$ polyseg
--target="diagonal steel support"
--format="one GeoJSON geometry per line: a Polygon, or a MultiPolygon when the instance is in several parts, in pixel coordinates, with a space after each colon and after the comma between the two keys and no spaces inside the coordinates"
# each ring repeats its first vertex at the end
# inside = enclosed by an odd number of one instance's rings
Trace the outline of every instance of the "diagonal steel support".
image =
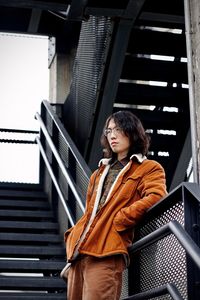
{"type": "Polygon", "coordinates": [[[145,300],[156,297],[162,296],[167,294],[171,296],[173,300],[183,300],[183,299],[179,291],[175,285],[171,283],[169,284],[167,284],[160,287],[154,288],[154,289],[139,293],[123,299],[124,300],[145,300]]]}
{"type": "Polygon", "coordinates": [[[191,134],[190,129],[189,129],[180,155],[172,180],[170,187],[170,191],[172,190],[182,182],[185,180],[185,174],[186,174],[189,163],[190,160],[192,155],[191,146],[191,134]]]}
{"type": "Polygon", "coordinates": [[[106,76],[104,73],[105,82],[104,86],[101,88],[103,91],[100,97],[101,104],[96,117],[96,122],[92,125],[95,126],[93,138],[90,149],[88,149],[91,154],[88,162],[91,169],[95,168],[99,159],[101,156],[101,150],[99,146],[99,142],[104,124],[106,119],[112,112],[113,106],[117,91],[118,85],[120,78],[127,48],[132,27],[140,13],[145,0],[130,0],[124,13],[116,26],[116,31],[115,35],[113,39],[113,46],[110,52],[111,56],[110,60],[111,61],[107,62],[108,67],[106,76]]]}
{"type": "Polygon", "coordinates": [[[88,0],[72,0],[71,3],[71,4],[68,11],[67,19],[71,21],[73,20],[74,21],[81,21],[83,19],[83,15],[84,9],[87,4],[88,0]]]}
{"type": "Polygon", "coordinates": [[[42,13],[42,10],[40,9],[32,9],[31,17],[28,28],[28,33],[37,33],[38,31],[38,29],[42,13]]]}

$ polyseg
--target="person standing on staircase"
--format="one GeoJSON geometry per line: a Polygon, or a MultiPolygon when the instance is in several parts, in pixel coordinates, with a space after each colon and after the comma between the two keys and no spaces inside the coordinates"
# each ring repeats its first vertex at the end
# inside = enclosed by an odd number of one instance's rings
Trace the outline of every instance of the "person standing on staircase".
{"type": "Polygon", "coordinates": [[[167,194],[166,188],[165,173],[161,165],[156,161],[147,159],[146,155],[149,147],[149,139],[146,134],[141,122],[135,115],[128,111],[120,111],[111,115],[106,121],[103,134],[101,139],[101,143],[104,149],[104,158],[100,161],[98,169],[93,173],[90,179],[87,194],[85,214],[79,220],[75,226],[66,231],[65,235],[66,249],[68,263],[67,267],[63,269],[61,276],[67,277],[67,285],[68,283],[67,296],[67,300],[119,300],[122,287],[122,274],[124,270],[129,264],[129,260],[128,247],[132,245],[134,233],[134,228],[144,216],[146,211],[163,197],[167,194]]]}

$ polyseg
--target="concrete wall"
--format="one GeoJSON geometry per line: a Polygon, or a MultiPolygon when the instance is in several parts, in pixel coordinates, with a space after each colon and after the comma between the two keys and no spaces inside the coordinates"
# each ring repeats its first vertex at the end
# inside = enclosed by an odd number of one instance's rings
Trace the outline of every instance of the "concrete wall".
{"type": "Polygon", "coordinates": [[[192,145],[193,159],[194,181],[200,184],[200,149],[199,145],[200,137],[200,0],[184,0],[185,10],[186,37],[187,45],[188,69],[189,92],[190,94],[190,105],[191,127],[191,133],[192,145]]]}

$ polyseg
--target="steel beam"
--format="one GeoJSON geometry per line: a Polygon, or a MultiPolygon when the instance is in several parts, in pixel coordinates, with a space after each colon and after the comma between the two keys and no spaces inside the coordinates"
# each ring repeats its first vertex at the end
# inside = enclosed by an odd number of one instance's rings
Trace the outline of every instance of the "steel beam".
{"type": "Polygon", "coordinates": [[[69,9],[67,17],[68,20],[73,21],[79,21],[77,20],[81,21],[83,19],[83,15],[84,9],[87,4],[88,0],[72,0],[69,9]]]}
{"type": "Polygon", "coordinates": [[[67,3],[58,2],[44,1],[34,1],[12,0],[8,0],[10,1],[4,0],[0,0],[0,6],[5,7],[25,8],[30,9],[39,9],[43,10],[62,11],[66,11],[68,7],[69,3],[66,2],[70,2],[68,1],[65,2],[67,3]]]}
{"type": "Polygon", "coordinates": [[[105,84],[103,88],[102,87],[103,92],[101,95],[101,103],[100,108],[97,113],[98,115],[96,121],[93,139],[90,151],[90,155],[88,163],[91,169],[95,168],[99,159],[101,156],[101,150],[99,144],[100,139],[103,127],[106,119],[112,112],[114,102],[117,92],[118,85],[124,61],[125,55],[127,48],[132,27],[138,16],[141,10],[145,0],[137,0],[139,1],[130,0],[124,13],[118,23],[113,43],[112,54],[108,65],[108,69],[105,80],[105,84]]]}
{"type": "Polygon", "coordinates": [[[170,191],[180,184],[181,182],[185,181],[186,173],[192,154],[191,147],[191,134],[190,129],[187,134],[186,139],[181,152],[178,163],[177,164],[176,169],[173,176],[170,187],[170,191]]]}
{"type": "Polygon", "coordinates": [[[33,9],[31,15],[31,17],[29,23],[28,29],[28,33],[37,33],[39,26],[40,21],[42,12],[42,10],[38,9],[33,9]]]}

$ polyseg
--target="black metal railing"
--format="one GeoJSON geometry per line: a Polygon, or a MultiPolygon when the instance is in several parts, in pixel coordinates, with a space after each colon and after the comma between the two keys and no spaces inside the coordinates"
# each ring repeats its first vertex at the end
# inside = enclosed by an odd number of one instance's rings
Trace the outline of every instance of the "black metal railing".
{"type": "Polygon", "coordinates": [[[166,236],[170,234],[174,234],[174,235],[185,250],[187,253],[198,267],[200,270],[200,249],[190,236],[179,223],[175,220],[168,222],[168,224],[164,225],[153,232],[142,238],[131,246],[129,250],[130,254],[134,254],[134,253],[143,249],[160,240],[166,236]]]}
{"type": "Polygon", "coordinates": [[[0,160],[1,170],[0,181],[5,182],[12,183],[16,182],[31,183],[38,183],[38,166],[38,150],[35,139],[36,135],[38,135],[38,131],[36,130],[9,129],[6,128],[0,128],[0,149],[1,155],[0,160]],[[35,157],[31,157],[31,152],[32,154],[35,157]],[[27,164],[28,162],[28,166],[24,166],[27,164]]]}
{"type": "Polygon", "coordinates": [[[137,228],[135,234],[135,240],[133,244],[130,248],[131,261],[131,265],[129,269],[129,295],[133,295],[124,299],[166,299],[165,297],[155,298],[159,295],[161,289],[163,294],[169,295],[174,299],[195,300],[199,299],[199,287],[198,285],[200,277],[200,220],[199,216],[200,212],[200,189],[198,185],[194,183],[183,183],[175,189],[164,199],[151,208],[147,213],[143,221],[137,228]],[[176,292],[171,293],[165,286],[171,284],[176,288],[176,292]]]}
{"type": "Polygon", "coordinates": [[[174,284],[169,284],[171,283],[164,285],[153,289],[146,292],[144,292],[122,299],[125,300],[145,300],[166,295],[170,295],[171,296],[173,300],[183,300],[183,299],[180,293],[174,284]]]}
{"type": "Polygon", "coordinates": [[[40,181],[44,186],[45,191],[48,193],[51,203],[59,218],[61,225],[61,231],[64,232],[69,227],[73,226],[83,213],[84,211],[84,205],[89,177],[91,172],[64,127],[58,116],[54,111],[52,106],[46,101],[42,101],[41,114],[36,113],[36,118],[40,125],[40,137],[35,138],[37,143],[38,143],[41,154],[40,181]]]}

